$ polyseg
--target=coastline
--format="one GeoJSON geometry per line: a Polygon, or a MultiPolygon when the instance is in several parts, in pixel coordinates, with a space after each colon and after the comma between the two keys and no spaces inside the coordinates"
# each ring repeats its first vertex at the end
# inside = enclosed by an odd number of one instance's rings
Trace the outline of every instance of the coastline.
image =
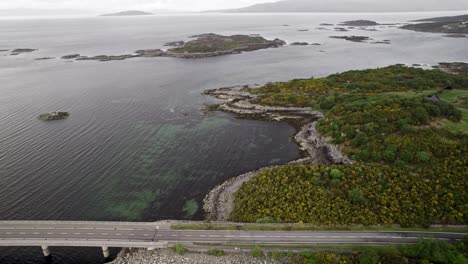
{"type": "MultiPolygon", "coordinates": [[[[207,106],[204,110],[213,111],[223,111],[233,113],[240,118],[252,119],[270,121],[285,121],[297,128],[298,132],[293,139],[299,145],[304,157],[288,164],[307,163],[338,164],[351,164],[354,162],[343,154],[336,146],[330,143],[330,139],[321,137],[316,127],[318,120],[324,117],[323,113],[306,108],[298,107],[278,107],[266,106],[252,103],[258,96],[249,92],[250,88],[258,88],[258,86],[232,86],[234,87],[221,88],[205,91],[204,94],[212,96],[222,101],[221,103],[207,106]]],[[[203,201],[203,208],[206,214],[206,220],[211,221],[229,221],[230,215],[234,208],[234,195],[242,186],[246,182],[253,178],[260,172],[266,169],[277,167],[277,166],[263,168],[237,176],[228,180],[212,189],[205,197],[203,201]]]]}
{"type": "Polygon", "coordinates": [[[279,264],[284,262],[270,258],[265,256],[261,257],[253,257],[246,252],[240,251],[228,251],[225,255],[217,256],[210,255],[205,251],[191,251],[183,255],[175,253],[172,249],[162,249],[150,251],[142,249],[125,249],[120,252],[115,260],[109,263],[112,264],[128,264],[143,263],[148,264],[152,263],[193,264],[207,264],[205,263],[220,264],[228,263],[235,264],[241,264],[245,263],[256,264],[279,264]]]}

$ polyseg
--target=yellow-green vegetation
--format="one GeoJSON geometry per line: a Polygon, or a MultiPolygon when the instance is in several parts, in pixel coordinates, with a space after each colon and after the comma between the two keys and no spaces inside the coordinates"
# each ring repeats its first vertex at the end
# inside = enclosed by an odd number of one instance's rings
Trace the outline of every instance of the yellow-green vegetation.
{"type": "MultiPolygon", "coordinates": [[[[303,251],[299,253],[294,253],[290,251],[283,251],[277,250],[268,252],[267,256],[275,260],[279,260],[283,258],[290,264],[316,264],[320,263],[335,264],[340,264],[344,263],[351,264],[381,264],[393,263],[398,264],[407,263],[422,264],[426,263],[443,264],[464,264],[468,263],[468,236],[462,241],[457,243],[451,244],[444,241],[439,241],[428,239],[421,239],[414,245],[392,246],[311,246],[316,251],[303,251]],[[339,253],[325,252],[327,251],[346,250],[350,250],[350,253],[339,253]]],[[[263,245],[266,247],[282,247],[286,248],[288,246],[268,245],[263,245]]],[[[258,249],[258,245],[240,245],[243,246],[251,246],[258,249]]],[[[296,249],[301,247],[295,247],[296,249]]]]}
{"type": "Polygon", "coordinates": [[[273,105],[304,106],[320,109],[326,116],[318,122],[318,129],[323,136],[329,137],[349,156],[359,162],[350,166],[330,165],[291,165],[262,171],[236,193],[235,204],[232,220],[253,222],[273,219],[277,222],[299,222],[330,225],[343,224],[398,224],[405,226],[440,224],[468,224],[467,184],[468,177],[468,135],[456,131],[466,132],[466,93],[468,89],[468,76],[451,74],[435,70],[425,70],[397,65],[379,69],[346,72],[319,79],[296,80],[285,83],[273,83],[251,91],[259,94],[258,103],[273,105]]]}
{"type": "Polygon", "coordinates": [[[236,195],[235,209],[232,216],[234,220],[252,222],[266,215],[272,216],[279,222],[304,222],[330,225],[335,223],[346,224],[361,224],[368,225],[397,223],[403,226],[421,225],[426,226],[434,223],[455,224],[467,222],[466,187],[466,182],[465,178],[468,173],[468,160],[465,156],[463,160],[448,160],[436,164],[432,167],[423,167],[411,172],[399,169],[389,165],[360,163],[348,166],[342,165],[329,166],[325,165],[292,165],[265,170],[244,185],[236,195]]]}
{"type": "Polygon", "coordinates": [[[281,231],[322,231],[326,230],[331,231],[414,231],[445,232],[468,233],[468,229],[464,229],[463,227],[432,227],[428,228],[418,227],[405,228],[388,225],[369,226],[359,225],[356,226],[352,225],[339,225],[339,226],[296,224],[255,224],[251,225],[247,224],[237,225],[223,225],[201,224],[182,224],[180,225],[171,225],[171,229],[176,230],[258,230],[281,231]]]}

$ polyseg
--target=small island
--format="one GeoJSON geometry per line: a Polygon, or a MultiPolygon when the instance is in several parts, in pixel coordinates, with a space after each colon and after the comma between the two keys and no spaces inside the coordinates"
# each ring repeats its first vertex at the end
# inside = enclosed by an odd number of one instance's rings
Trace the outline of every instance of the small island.
{"type": "Polygon", "coordinates": [[[166,54],[170,56],[190,58],[195,54],[202,54],[202,56],[216,56],[228,54],[234,54],[242,52],[254,51],[259,49],[274,48],[280,47],[286,44],[283,40],[278,39],[268,40],[256,34],[250,35],[238,35],[226,36],[211,33],[192,36],[194,39],[185,43],[180,47],[173,48],[166,51],[166,54]]]}
{"type": "Polygon", "coordinates": [[[130,11],[126,11],[114,13],[100,15],[103,16],[136,16],[149,15],[153,15],[152,13],[141,11],[132,10],[130,11]]]}
{"type": "Polygon", "coordinates": [[[43,121],[47,121],[62,120],[68,118],[70,114],[67,112],[50,112],[52,113],[43,114],[39,115],[38,118],[43,121]]]}
{"type": "Polygon", "coordinates": [[[277,48],[286,45],[286,42],[280,39],[268,40],[258,35],[238,35],[226,36],[211,33],[192,36],[194,39],[186,42],[182,41],[172,42],[166,43],[165,46],[175,46],[165,51],[158,49],[147,49],[135,51],[133,54],[119,55],[100,55],[91,57],[85,56],[80,56],[76,54],[62,57],[63,59],[90,60],[106,61],[121,60],[132,58],[145,57],[171,57],[188,59],[201,58],[205,58],[253,51],[262,49],[273,48],[277,48]]]}
{"type": "Polygon", "coordinates": [[[306,42],[305,42],[294,42],[289,45],[294,46],[306,46],[310,44],[306,42]]]}
{"type": "Polygon", "coordinates": [[[351,21],[346,21],[339,24],[339,25],[344,26],[360,27],[375,26],[381,25],[380,24],[374,21],[368,20],[355,20],[351,21]]]}
{"type": "Polygon", "coordinates": [[[453,34],[468,34],[468,15],[461,15],[463,16],[441,17],[433,18],[414,21],[411,22],[425,22],[423,23],[411,24],[400,27],[402,29],[417,31],[422,32],[438,33],[453,34]]]}
{"type": "Polygon", "coordinates": [[[19,49],[15,49],[11,51],[11,55],[18,55],[24,53],[30,53],[35,51],[38,49],[24,48],[17,48],[19,49]]]}

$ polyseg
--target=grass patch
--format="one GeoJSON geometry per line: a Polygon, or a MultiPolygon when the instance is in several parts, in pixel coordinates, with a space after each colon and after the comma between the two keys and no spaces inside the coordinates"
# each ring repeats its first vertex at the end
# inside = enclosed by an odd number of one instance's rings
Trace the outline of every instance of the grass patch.
{"type": "Polygon", "coordinates": [[[226,253],[222,250],[218,249],[212,249],[208,250],[207,254],[209,255],[216,256],[224,256],[225,254],[226,253]]]}
{"type": "Polygon", "coordinates": [[[259,257],[264,257],[265,255],[264,253],[259,246],[256,246],[251,250],[250,254],[252,257],[261,258],[259,257]]]}
{"type": "Polygon", "coordinates": [[[182,255],[189,252],[189,250],[182,245],[183,244],[177,243],[173,249],[176,254],[182,255]]]}

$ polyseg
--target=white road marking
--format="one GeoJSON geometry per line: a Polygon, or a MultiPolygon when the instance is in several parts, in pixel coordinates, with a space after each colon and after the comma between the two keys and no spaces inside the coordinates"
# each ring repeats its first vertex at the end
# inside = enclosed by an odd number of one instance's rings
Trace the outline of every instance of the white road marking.
{"type": "Polygon", "coordinates": [[[101,235],[108,235],[108,233],[101,233],[101,235]]]}
{"type": "Polygon", "coordinates": [[[69,233],[63,232],[60,234],[65,235],[69,233]]]}
{"type": "Polygon", "coordinates": [[[81,233],[74,233],[75,235],[79,235],[81,233]]]}

